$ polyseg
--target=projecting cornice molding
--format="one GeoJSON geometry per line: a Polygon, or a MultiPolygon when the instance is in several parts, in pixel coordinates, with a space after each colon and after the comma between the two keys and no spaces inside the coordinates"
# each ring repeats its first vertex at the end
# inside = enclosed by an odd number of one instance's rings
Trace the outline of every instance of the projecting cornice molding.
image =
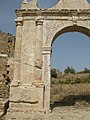
{"type": "Polygon", "coordinates": [[[57,9],[38,9],[40,10],[36,9],[23,9],[21,10],[17,10],[15,11],[17,16],[24,16],[28,15],[28,16],[32,14],[33,15],[38,15],[38,13],[41,15],[49,15],[50,14],[51,16],[51,13],[54,17],[54,13],[56,15],[64,14],[77,13],[86,14],[90,14],[90,9],[77,9],[79,10],[75,9],[59,9],[61,10],[57,9]]]}
{"type": "Polygon", "coordinates": [[[60,9],[62,10],[56,9],[50,9],[52,10],[48,9],[38,9],[40,10],[34,9],[23,9],[21,10],[16,10],[16,13],[18,17],[23,17],[23,20],[27,19],[31,19],[35,20],[37,17],[38,16],[42,17],[44,21],[44,19],[47,20],[45,19],[49,20],[53,20],[54,19],[55,20],[56,19],[60,20],[58,19],[62,20],[71,19],[73,16],[74,21],[77,16],[78,18],[76,19],[80,18],[78,19],[88,20],[89,19],[90,21],[90,9],[77,9],[79,10],[75,9],[68,9],[70,10],[66,9],[60,9]]]}

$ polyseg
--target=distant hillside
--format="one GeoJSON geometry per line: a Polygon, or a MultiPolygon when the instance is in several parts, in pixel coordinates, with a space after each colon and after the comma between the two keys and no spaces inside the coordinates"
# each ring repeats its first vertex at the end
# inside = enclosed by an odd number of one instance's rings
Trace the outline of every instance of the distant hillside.
{"type": "Polygon", "coordinates": [[[82,106],[90,106],[90,71],[88,70],[89,73],[87,73],[87,70],[85,74],[85,70],[81,72],[72,74],[73,73],[63,74],[57,70],[56,69],[52,69],[54,70],[51,70],[51,100],[50,98],[51,102],[51,106],[53,107],[58,106],[71,106],[75,105],[82,106]]]}
{"type": "Polygon", "coordinates": [[[59,70],[53,69],[51,69],[51,84],[72,84],[85,83],[90,83],[90,70],[87,69],[87,71],[83,70],[82,72],[68,73],[62,74],[59,70]]]}

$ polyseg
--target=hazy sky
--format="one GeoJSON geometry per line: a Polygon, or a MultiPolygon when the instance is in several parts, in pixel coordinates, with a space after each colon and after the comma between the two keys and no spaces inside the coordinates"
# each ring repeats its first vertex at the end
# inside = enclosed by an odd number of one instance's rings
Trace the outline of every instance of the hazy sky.
{"type": "MultiPolygon", "coordinates": [[[[62,71],[66,68],[64,67],[70,66],[74,67],[77,70],[81,70],[85,68],[86,67],[90,69],[90,37],[89,39],[86,35],[79,33],[74,32],[72,33],[66,33],[59,36],[55,41],[52,47],[53,52],[52,54],[51,63],[52,67],[56,67],[56,68],[61,70],[62,71]]],[[[3,32],[11,33],[15,35],[15,24],[14,20],[16,16],[15,15],[15,9],[20,8],[22,0],[0,0],[0,30],[5,31],[3,32]]],[[[39,2],[39,6],[44,7],[50,7],[56,4],[58,0],[38,0],[39,2]]],[[[89,1],[90,3],[90,0],[89,1]]]]}

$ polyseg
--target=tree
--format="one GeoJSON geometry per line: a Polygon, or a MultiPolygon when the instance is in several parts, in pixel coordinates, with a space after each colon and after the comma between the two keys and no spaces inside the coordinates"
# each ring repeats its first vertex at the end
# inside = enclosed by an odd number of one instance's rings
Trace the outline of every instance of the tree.
{"type": "Polygon", "coordinates": [[[57,78],[57,71],[54,67],[54,69],[51,69],[51,77],[56,78],[57,78]]]}
{"type": "Polygon", "coordinates": [[[86,73],[90,73],[90,70],[86,68],[85,67],[83,72],[86,73]]]}
{"type": "Polygon", "coordinates": [[[83,73],[90,73],[90,70],[88,68],[84,68],[84,70],[77,73],[85,74],[83,73]]]}
{"type": "Polygon", "coordinates": [[[75,69],[73,67],[69,67],[69,65],[64,71],[65,74],[70,74],[68,73],[75,74],[75,69]]]}

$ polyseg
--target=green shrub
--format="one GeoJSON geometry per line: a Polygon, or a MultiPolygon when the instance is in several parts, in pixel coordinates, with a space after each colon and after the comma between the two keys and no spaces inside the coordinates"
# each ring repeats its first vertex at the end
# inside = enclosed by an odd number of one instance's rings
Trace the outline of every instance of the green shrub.
{"type": "Polygon", "coordinates": [[[80,78],[76,78],[75,81],[74,85],[75,84],[81,83],[81,79],[80,78]]]}
{"type": "Polygon", "coordinates": [[[75,74],[75,69],[72,67],[67,67],[64,71],[65,74],[70,74],[68,73],[75,74]]]}
{"type": "Polygon", "coordinates": [[[56,78],[57,78],[57,73],[56,69],[51,69],[51,77],[56,78]]]}

